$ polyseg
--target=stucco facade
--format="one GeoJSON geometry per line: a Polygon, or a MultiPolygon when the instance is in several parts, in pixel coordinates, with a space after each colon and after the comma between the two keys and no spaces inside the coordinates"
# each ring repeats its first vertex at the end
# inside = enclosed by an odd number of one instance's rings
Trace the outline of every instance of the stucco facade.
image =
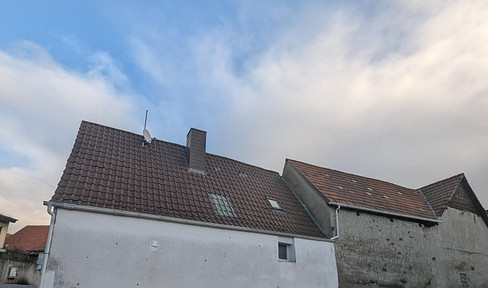
{"type": "Polygon", "coordinates": [[[282,261],[278,259],[278,243],[284,236],[216,228],[147,219],[61,209],[57,209],[50,255],[48,259],[45,283],[45,287],[282,287],[337,287],[338,283],[333,242],[307,239],[296,237],[284,237],[293,242],[296,258],[294,262],[282,261]]]}

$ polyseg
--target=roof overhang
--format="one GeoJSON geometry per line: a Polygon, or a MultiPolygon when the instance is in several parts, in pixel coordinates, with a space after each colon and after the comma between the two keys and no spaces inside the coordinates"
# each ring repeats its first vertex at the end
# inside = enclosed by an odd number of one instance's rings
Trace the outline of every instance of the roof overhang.
{"type": "Polygon", "coordinates": [[[339,206],[342,208],[347,208],[349,209],[362,211],[374,214],[378,214],[386,216],[397,217],[405,219],[410,219],[416,221],[435,223],[440,223],[443,221],[436,219],[430,219],[428,218],[409,215],[398,213],[374,209],[363,207],[356,206],[334,202],[330,202],[327,204],[334,206],[339,206]]]}
{"type": "Polygon", "coordinates": [[[17,219],[7,216],[0,214],[0,222],[10,222],[14,223],[18,220],[17,219]]]}

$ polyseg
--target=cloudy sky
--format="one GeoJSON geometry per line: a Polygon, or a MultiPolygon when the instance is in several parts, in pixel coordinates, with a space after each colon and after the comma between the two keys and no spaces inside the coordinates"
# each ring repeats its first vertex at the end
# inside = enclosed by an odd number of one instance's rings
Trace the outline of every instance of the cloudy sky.
{"type": "Polygon", "coordinates": [[[20,220],[8,230],[12,233],[28,224],[49,224],[49,219],[42,202],[50,199],[60,178],[82,119],[142,134],[145,110],[149,109],[148,130],[159,139],[182,144],[190,127],[206,130],[209,152],[281,172],[285,159],[289,158],[416,188],[463,172],[486,210],[488,206],[488,7],[487,1],[405,1],[232,1],[158,1],[163,3],[123,1],[0,1],[0,212],[20,220]]]}

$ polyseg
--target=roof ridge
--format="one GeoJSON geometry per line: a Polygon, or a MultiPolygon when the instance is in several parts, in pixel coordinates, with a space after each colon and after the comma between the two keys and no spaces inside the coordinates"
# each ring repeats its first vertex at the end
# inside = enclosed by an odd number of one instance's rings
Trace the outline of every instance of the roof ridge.
{"type": "Polygon", "coordinates": [[[381,182],[405,189],[411,190],[413,191],[417,191],[417,189],[413,188],[411,188],[400,185],[394,183],[379,179],[367,176],[363,176],[358,174],[355,174],[334,169],[307,163],[302,161],[295,160],[287,158],[285,161],[289,161],[288,160],[300,163],[311,166],[313,166],[320,169],[325,169],[353,176],[381,182]]]}
{"type": "MultiPolygon", "coordinates": [[[[275,173],[279,175],[279,172],[273,170],[260,167],[254,164],[247,163],[242,161],[230,158],[231,157],[223,156],[207,152],[204,153],[215,157],[222,158],[228,160],[257,168],[261,170],[275,173]]],[[[95,125],[110,129],[115,130],[122,132],[127,133],[134,135],[143,137],[143,135],[117,128],[115,128],[96,123],[84,120],[82,120],[82,124],[84,122],[86,123],[95,125]]],[[[154,138],[154,140],[168,144],[178,146],[184,148],[188,147],[187,146],[180,144],[171,142],[156,138],[154,138]]],[[[200,129],[194,128],[191,129],[195,129],[199,130],[200,129]]]]}
{"type": "Polygon", "coordinates": [[[233,159],[228,157],[214,154],[205,152],[207,153],[206,154],[220,158],[221,158],[235,162],[237,162],[243,164],[247,166],[251,166],[258,169],[266,171],[275,173],[279,175],[279,172],[269,169],[260,167],[254,164],[250,164],[242,161],[233,159]]]}

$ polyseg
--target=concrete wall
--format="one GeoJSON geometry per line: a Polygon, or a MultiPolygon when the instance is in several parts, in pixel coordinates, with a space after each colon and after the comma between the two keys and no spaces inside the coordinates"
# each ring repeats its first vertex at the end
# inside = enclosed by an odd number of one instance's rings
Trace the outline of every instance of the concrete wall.
{"type": "Polygon", "coordinates": [[[58,209],[50,257],[48,261],[45,287],[274,287],[338,287],[338,282],[333,243],[327,242],[293,238],[296,255],[296,262],[284,262],[278,260],[278,236],[181,224],[152,220],[58,209]]]}
{"type": "Polygon", "coordinates": [[[39,271],[37,268],[38,264],[37,263],[38,255],[31,255],[16,251],[7,251],[0,253],[0,284],[32,284],[30,285],[37,284],[39,277],[39,271]],[[8,276],[11,267],[17,268],[17,276],[13,279],[9,279],[8,276]]]}

